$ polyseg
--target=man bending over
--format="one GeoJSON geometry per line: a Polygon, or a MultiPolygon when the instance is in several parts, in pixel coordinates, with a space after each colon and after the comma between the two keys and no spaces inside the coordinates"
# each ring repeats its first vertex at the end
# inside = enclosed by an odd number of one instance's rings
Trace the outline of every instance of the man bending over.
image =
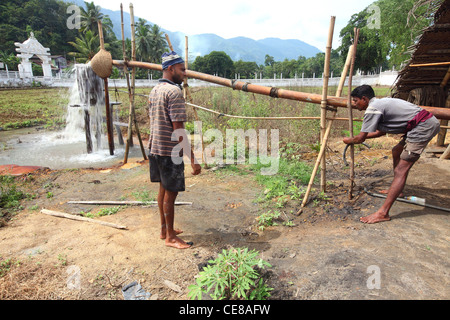
{"type": "Polygon", "coordinates": [[[364,116],[362,127],[360,133],[356,136],[352,138],[344,138],[343,142],[347,144],[358,144],[362,143],[367,139],[377,138],[387,133],[398,134],[404,134],[401,140],[392,150],[394,173],[394,178],[388,191],[386,199],[383,205],[374,213],[366,217],[359,218],[362,223],[375,223],[390,220],[389,212],[396,199],[402,193],[410,169],[419,158],[431,139],[439,132],[440,128],[439,122],[432,114],[416,105],[400,99],[392,98],[377,99],[371,86],[367,85],[363,85],[354,89],[351,94],[352,100],[354,104],[360,111],[366,110],[364,116]]]}

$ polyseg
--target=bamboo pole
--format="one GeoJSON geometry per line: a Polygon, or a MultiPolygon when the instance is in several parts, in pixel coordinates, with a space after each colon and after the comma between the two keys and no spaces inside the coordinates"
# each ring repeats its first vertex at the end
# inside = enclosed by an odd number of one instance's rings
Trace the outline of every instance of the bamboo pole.
{"type": "MultiPolygon", "coordinates": [[[[127,139],[125,150],[124,159],[124,163],[125,165],[128,161],[129,150],[132,145],[133,147],[132,126],[133,109],[134,103],[134,85],[135,67],[132,67],[132,74],[129,84],[130,97],[129,116],[128,122],[127,139]]],[[[130,2],[130,12],[131,34],[131,59],[134,63],[135,59],[135,36],[134,13],[134,9],[132,4],[130,2]]],[[[127,74],[129,78],[129,73],[127,73],[127,74]]]]}
{"type": "MultiPolygon", "coordinates": [[[[93,201],[69,201],[66,203],[71,204],[83,204],[104,205],[143,205],[154,204],[158,204],[158,202],[156,201],[109,201],[99,200],[95,200],[93,201]]],[[[194,203],[190,202],[177,202],[179,201],[175,202],[175,205],[179,206],[184,205],[191,205],[194,203]]]]}
{"type": "Polygon", "coordinates": [[[165,37],[168,43],[169,49],[172,51],[174,51],[173,47],[169,38],[168,34],[165,34],[165,37]]]}
{"type": "Polygon", "coordinates": [[[81,221],[99,224],[101,225],[110,227],[118,229],[127,229],[127,227],[126,226],[118,225],[116,224],[94,219],[88,218],[66,213],[55,211],[45,209],[41,209],[41,213],[52,216],[70,219],[73,220],[81,221]]]}
{"type": "MultiPolygon", "coordinates": [[[[357,47],[359,36],[359,29],[354,28],[354,54],[350,68],[350,71],[348,83],[348,107],[349,127],[350,137],[353,137],[353,114],[351,93],[352,89],[352,80],[355,62],[357,47]]],[[[354,165],[354,144],[350,144],[350,156],[351,160],[350,171],[350,178],[349,197],[350,201],[353,197],[353,188],[355,183],[354,180],[355,176],[354,165]]]]}
{"type": "MultiPolygon", "coordinates": [[[[127,131],[127,140],[125,153],[124,160],[124,164],[126,164],[128,160],[129,147],[130,143],[130,138],[132,134],[131,123],[131,113],[129,110],[129,119],[127,131]]],[[[127,82],[127,86],[130,106],[130,110],[131,110],[131,106],[133,102],[133,94],[132,94],[130,81],[128,69],[126,62],[123,66],[123,71],[127,82]]],[[[123,57],[124,61],[127,61],[126,52],[125,40],[124,31],[123,4],[120,5],[121,13],[121,19],[122,45],[122,49],[123,57]]]]}
{"type": "MultiPolygon", "coordinates": [[[[333,115],[331,119],[329,119],[323,142],[322,140],[321,148],[311,175],[305,195],[301,205],[301,207],[297,213],[299,216],[302,212],[304,207],[308,201],[310,192],[320,163],[320,161],[324,154],[326,149],[329,136],[331,131],[332,125],[334,120],[338,120],[333,118],[337,113],[337,111],[333,111],[332,114],[333,115]]],[[[349,49],[345,64],[343,69],[338,87],[336,94],[336,98],[341,96],[345,81],[350,65],[352,59],[354,46],[352,44],[349,49]]],[[[344,119],[347,121],[349,119],[344,119]]]]}
{"type": "MultiPolygon", "coordinates": [[[[321,94],[306,93],[302,92],[283,89],[272,87],[267,87],[239,81],[232,80],[198,72],[190,70],[186,71],[188,77],[232,88],[236,90],[242,90],[258,94],[284,99],[307,102],[315,104],[321,104],[322,98],[321,94]]],[[[113,65],[122,67],[125,64],[130,67],[149,69],[158,71],[162,71],[162,65],[145,62],[134,61],[126,62],[119,60],[112,60],[113,65]]],[[[445,119],[450,120],[450,109],[440,107],[420,106],[422,108],[430,112],[439,119],[445,119]]],[[[331,106],[343,108],[348,108],[347,98],[328,96],[327,101],[328,105],[331,106]]]]}
{"type": "MultiPolygon", "coordinates": [[[[323,144],[326,130],[326,119],[327,115],[326,113],[327,105],[328,89],[328,85],[330,74],[330,60],[334,29],[335,21],[336,16],[332,16],[330,22],[328,38],[325,55],[325,60],[323,80],[323,85],[321,107],[321,119],[320,123],[321,131],[320,143],[323,144]]],[[[320,186],[322,191],[326,193],[326,158],[324,153],[321,159],[321,175],[320,186]]]]}
{"type": "MultiPolygon", "coordinates": [[[[440,120],[441,129],[437,137],[436,144],[436,145],[441,146],[444,146],[447,133],[447,131],[443,129],[442,130],[442,126],[447,126],[448,124],[448,120],[440,120]]],[[[449,67],[440,85],[441,88],[444,88],[447,84],[450,79],[450,67],[449,67]]],[[[450,109],[450,99],[447,98],[446,103],[446,107],[450,109]]]]}
{"type": "MultiPolygon", "coordinates": [[[[200,135],[201,141],[202,155],[202,159],[205,169],[208,169],[208,165],[206,160],[204,142],[203,133],[201,129],[199,133],[200,135]]],[[[184,80],[184,86],[185,100],[191,102],[191,104],[193,100],[189,90],[188,81],[188,77],[186,76],[184,80]]],[[[185,36],[185,67],[187,71],[189,68],[188,56],[189,52],[188,47],[188,36],[185,36]]],[[[198,115],[197,110],[194,106],[193,110],[196,121],[200,121],[200,119],[198,115]]],[[[168,41],[169,41],[168,37],[166,34],[168,41]]]]}
{"type": "MultiPolygon", "coordinates": [[[[112,123],[110,107],[109,94],[108,78],[104,78],[104,86],[105,98],[106,116],[107,132],[108,140],[110,155],[114,155],[114,142],[113,127],[112,123]]],[[[105,50],[102,23],[101,21],[98,21],[98,28],[99,32],[100,46],[101,50],[105,50]]]]}
{"type": "Polygon", "coordinates": [[[408,66],[410,67],[419,67],[436,66],[443,66],[450,65],[450,62],[438,62],[436,63],[430,63],[416,64],[412,64],[408,66]]]}
{"type": "MultiPolygon", "coordinates": [[[[125,150],[124,161],[125,165],[128,161],[129,150],[130,146],[133,146],[132,127],[134,123],[134,125],[140,146],[141,150],[144,160],[148,160],[142,140],[140,134],[135,112],[135,82],[136,68],[132,66],[132,70],[131,85],[128,79],[129,75],[126,71],[127,81],[128,86],[129,84],[129,90],[130,94],[129,96],[130,102],[127,141],[125,150]]],[[[132,61],[136,61],[136,51],[135,32],[135,28],[134,11],[133,4],[130,3],[131,32],[132,54],[132,61]]]]}

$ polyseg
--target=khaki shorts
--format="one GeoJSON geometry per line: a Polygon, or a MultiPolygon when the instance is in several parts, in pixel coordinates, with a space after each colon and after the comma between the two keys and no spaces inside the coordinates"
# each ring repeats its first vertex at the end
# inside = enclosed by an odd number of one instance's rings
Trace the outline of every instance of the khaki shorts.
{"type": "Polygon", "coordinates": [[[428,145],[429,141],[419,142],[414,143],[406,141],[406,137],[405,137],[398,143],[402,145],[403,145],[403,151],[400,156],[400,159],[410,162],[416,162],[420,157],[422,153],[426,147],[428,145]]]}

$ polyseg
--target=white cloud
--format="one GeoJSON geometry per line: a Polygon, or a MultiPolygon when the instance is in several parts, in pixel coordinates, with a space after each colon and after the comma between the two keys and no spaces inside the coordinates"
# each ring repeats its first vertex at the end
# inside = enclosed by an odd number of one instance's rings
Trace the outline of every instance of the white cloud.
{"type": "MultiPolygon", "coordinates": [[[[177,0],[165,1],[151,1],[137,0],[133,2],[135,16],[143,18],[171,31],[180,31],[189,35],[204,33],[213,33],[225,38],[243,36],[257,40],[269,37],[275,37],[283,39],[298,39],[315,46],[321,50],[325,50],[331,16],[336,16],[336,21],[333,40],[333,47],[336,48],[339,44],[339,32],[348,22],[352,14],[362,11],[375,0],[348,0],[344,1],[328,0],[303,0],[299,1],[285,0],[230,0],[218,2],[207,0],[181,1],[177,0]]],[[[129,12],[129,3],[124,3],[119,0],[93,0],[99,6],[113,10],[120,10],[120,3],[123,3],[125,12],[129,12]]]]}

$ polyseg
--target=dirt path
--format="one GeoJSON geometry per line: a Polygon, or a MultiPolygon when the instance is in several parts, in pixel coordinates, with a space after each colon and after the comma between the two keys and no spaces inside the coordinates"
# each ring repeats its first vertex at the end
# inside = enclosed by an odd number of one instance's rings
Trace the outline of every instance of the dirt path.
{"type": "MultiPolygon", "coordinates": [[[[24,298],[24,286],[31,283],[41,288],[30,297],[58,299],[122,299],[121,287],[137,280],[153,299],[187,299],[187,286],[193,284],[200,265],[217,255],[222,249],[232,247],[246,247],[260,251],[261,257],[272,265],[267,275],[269,286],[274,287],[271,299],[450,299],[449,282],[449,212],[397,202],[391,211],[392,221],[373,225],[364,225],[358,221],[359,217],[371,213],[383,200],[361,193],[353,203],[347,202],[346,181],[341,172],[330,170],[330,199],[317,206],[310,204],[300,217],[291,216],[295,227],[277,226],[261,231],[255,227],[255,219],[264,209],[254,202],[262,190],[256,183],[252,175],[237,175],[226,170],[204,171],[201,176],[193,177],[188,173],[186,182],[187,190],[176,200],[194,202],[192,206],[177,206],[176,211],[176,226],[184,230],[182,239],[195,242],[192,249],[182,251],[166,248],[159,238],[159,216],[157,207],[128,206],[113,215],[96,218],[126,226],[129,230],[119,230],[95,224],[53,217],[28,209],[33,204],[45,208],[69,213],[96,212],[103,206],[67,204],[68,200],[132,200],[148,191],[155,196],[157,192],[157,185],[149,183],[148,163],[131,160],[126,168],[116,167],[105,170],[82,169],[76,170],[42,171],[32,174],[39,198],[26,203],[26,208],[0,229],[0,255],[3,260],[13,258],[23,262],[24,270],[14,275],[21,280],[0,284],[9,299],[24,298]],[[77,288],[71,289],[71,273],[79,269],[77,288]],[[24,278],[30,267],[39,279],[24,278]],[[180,290],[170,289],[167,281],[179,286],[180,290]]],[[[426,198],[428,202],[450,209],[450,173],[448,162],[423,157],[411,172],[405,193],[426,198]]],[[[365,186],[377,190],[388,187],[392,178],[387,150],[368,150],[358,153],[360,163],[356,170],[358,190],[365,186]]]]}

